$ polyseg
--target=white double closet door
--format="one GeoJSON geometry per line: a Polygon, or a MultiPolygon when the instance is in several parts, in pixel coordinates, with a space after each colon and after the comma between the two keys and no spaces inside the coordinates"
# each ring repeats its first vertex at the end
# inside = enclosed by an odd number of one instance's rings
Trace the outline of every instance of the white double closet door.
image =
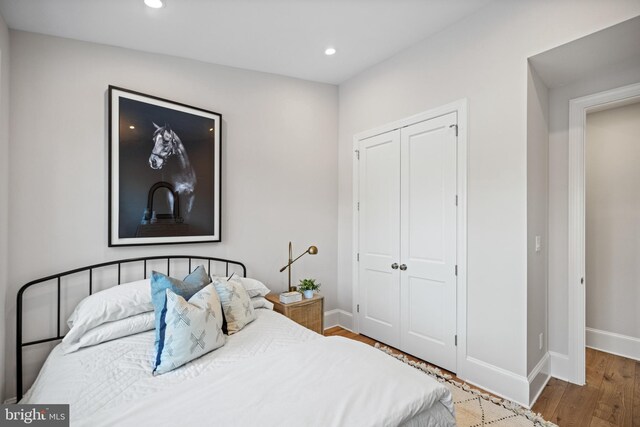
{"type": "Polygon", "coordinates": [[[439,117],[359,141],[358,190],[358,315],[360,333],[451,371],[456,372],[456,240],[457,112],[439,117]]]}

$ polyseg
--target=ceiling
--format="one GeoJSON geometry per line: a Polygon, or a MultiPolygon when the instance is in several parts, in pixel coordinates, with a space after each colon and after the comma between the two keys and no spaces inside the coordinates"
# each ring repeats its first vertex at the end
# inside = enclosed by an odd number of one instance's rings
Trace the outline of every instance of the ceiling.
{"type": "Polygon", "coordinates": [[[166,8],[150,9],[139,0],[0,0],[0,13],[10,28],[193,59],[213,63],[335,84],[339,84],[369,67],[399,52],[473,13],[492,0],[166,0],[166,8]],[[324,51],[327,46],[334,46],[338,51],[333,57],[325,56],[324,51]]]}

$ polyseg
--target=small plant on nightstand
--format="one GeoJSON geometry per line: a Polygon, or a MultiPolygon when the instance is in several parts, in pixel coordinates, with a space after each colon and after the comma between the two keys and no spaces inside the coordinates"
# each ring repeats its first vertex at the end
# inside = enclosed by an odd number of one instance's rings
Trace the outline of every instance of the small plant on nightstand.
{"type": "Polygon", "coordinates": [[[319,290],[321,284],[315,282],[315,279],[305,279],[301,280],[298,286],[298,291],[302,292],[307,300],[308,299],[312,298],[315,291],[319,290]]]}

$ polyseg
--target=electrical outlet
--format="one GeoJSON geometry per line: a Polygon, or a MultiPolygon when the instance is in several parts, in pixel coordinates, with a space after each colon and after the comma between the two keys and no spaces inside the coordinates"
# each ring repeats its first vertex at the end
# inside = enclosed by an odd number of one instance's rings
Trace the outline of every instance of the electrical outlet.
{"type": "Polygon", "coordinates": [[[544,335],[545,334],[541,333],[539,335],[539,350],[541,350],[543,349],[543,345],[544,335]]]}

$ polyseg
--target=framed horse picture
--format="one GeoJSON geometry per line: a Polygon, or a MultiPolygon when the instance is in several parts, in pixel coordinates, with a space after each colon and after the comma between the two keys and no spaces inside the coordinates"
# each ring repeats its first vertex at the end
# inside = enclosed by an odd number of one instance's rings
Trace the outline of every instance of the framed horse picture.
{"type": "Polygon", "coordinates": [[[216,242],[221,241],[221,115],[214,112],[109,85],[109,221],[108,246],[116,246],[216,242]]]}

